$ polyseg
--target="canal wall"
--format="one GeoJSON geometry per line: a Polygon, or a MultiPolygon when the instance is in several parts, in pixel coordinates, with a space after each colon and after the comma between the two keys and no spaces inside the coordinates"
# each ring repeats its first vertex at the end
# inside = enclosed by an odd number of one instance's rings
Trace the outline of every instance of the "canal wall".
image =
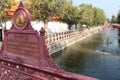
{"type": "Polygon", "coordinates": [[[89,28],[83,29],[72,31],[65,32],[59,33],[50,34],[50,35],[46,37],[46,43],[50,54],[52,54],[61,50],[69,46],[78,42],[79,42],[79,41],[91,36],[92,35],[98,32],[101,28],[100,26],[98,27],[94,27],[87,29],[89,28]]]}
{"type": "MultiPolygon", "coordinates": [[[[61,50],[69,46],[78,42],[79,42],[79,41],[91,36],[92,35],[98,32],[101,28],[102,27],[93,27],[88,29],[86,28],[87,29],[82,29],[78,30],[70,31],[58,33],[48,34],[50,35],[46,36],[46,44],[48,45],[46,45],[50,54],[52,54],[61,50]]],[[[0,44],[0,48],[2,44],[2,43],[1,41],[0,44]]]]}

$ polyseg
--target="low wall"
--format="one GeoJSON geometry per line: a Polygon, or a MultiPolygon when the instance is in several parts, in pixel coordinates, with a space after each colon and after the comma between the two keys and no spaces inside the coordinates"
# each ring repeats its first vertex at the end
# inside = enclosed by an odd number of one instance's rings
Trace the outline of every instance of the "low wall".
{"type": "MultiPolygon", "coordinates": [[[[50,33],[61,32],[65,31],[63,32],[68,31],[68,25],[65,23],[55,21],[52,21],[48,22],[48,32],[50,33]],[[56,26],[57,26],[57,27],[56,28],[56,26]]],[[[39,33],[39,30],[42,28],[40,27],[44,27],[44,23],[42,21],[38,22],[40,21],[31,21],[31,24],[35,31],[36,29],[39,33]]],[[[8,31],[11,27],[12,26],[12,22],[11,21],[7,21],[6,24],[6,28],[8,31]]],[[[5,25],[3,22],[1,27],[0,25],[0,28],[3,28],[4,30],[5,25]]]]}
{"type": "Polygon", "coordinates": [[[80,30],[71,31],[62,33],[57,33],[47,36],[46,40],[47,46],[49,50],[49,53],[52,54],[61,50],[68,46],[69,46],[77,42],[79,42],[79,41],[84,39],[94,34],[95,33],[96,33],[102,28],[100,27],[92,27],[92,28],[80,30]]]}

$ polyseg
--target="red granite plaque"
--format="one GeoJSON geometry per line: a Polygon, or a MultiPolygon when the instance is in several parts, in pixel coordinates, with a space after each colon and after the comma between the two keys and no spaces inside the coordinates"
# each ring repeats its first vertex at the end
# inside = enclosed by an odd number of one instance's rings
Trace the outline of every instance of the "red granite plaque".
{"type": "Polygon", "coordinates": [[[3,52],[4,57],[5,57],[11,60],[17,60],[18,58],[24,60],[22,61],[31,63],[33,60],[34,62],[40,58],[41,51],[40,50],[41,46],[40,48],[40,33],[33,29],[30,22],[30,15],[28,10],[23,6],[22,2],[21,2],[18,8],[15,12],[13,16],[12,22],[12,26],[10,30],[6,30],[6,28],[4,31],[5,35],[4,33],[3,49],[4,49],[3,52]]]}
{"type": "Polygon", "coordinates": [[[6,42],[7,46],[6,47],[7,53],[13,53],[21,55],[24,55],[36,57],[39,55],[39,49],[38,40],[36,36],[37,35],[31,34],[27,34],[23,33],[25,34],[15,33],[10,33],[7,37],[7,44],[6,42]]]}

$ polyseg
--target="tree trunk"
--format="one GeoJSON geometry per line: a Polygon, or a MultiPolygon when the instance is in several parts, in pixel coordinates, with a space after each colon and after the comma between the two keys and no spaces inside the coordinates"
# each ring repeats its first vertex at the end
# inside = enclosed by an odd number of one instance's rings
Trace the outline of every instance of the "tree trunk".
{"type": "Polygon", "coordinates": [[[45,21],[44,24],[44,28],[47,33],[48,31],[48,21],[45,21]]]}
{"type": "Polygon", "coordinates": [[[68,29],[71,30],[71,25],[68,25],[68,29]]]}
{"type": "Polygon", "coordinates": [[[78,28],[76,23],[75,25],[75,29],[77,29],[78,28]]]}

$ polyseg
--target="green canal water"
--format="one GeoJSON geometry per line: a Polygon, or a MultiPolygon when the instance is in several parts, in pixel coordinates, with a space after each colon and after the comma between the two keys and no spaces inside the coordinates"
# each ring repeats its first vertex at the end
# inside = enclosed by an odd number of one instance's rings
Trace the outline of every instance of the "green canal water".
{"type": "Polygon", "coordinates": [[[52,54],[52,56],[54,60],[58,65],[59,66],[63,69],[67,71],[84,75],[100,79],[101,80],[120,80],[120,42],[118,34],[118,30],[117,29],[109,28],[106,30],[98,32],[100,33],[95,34],[92,36],[70,46],[54,54],[52,54]]]}

